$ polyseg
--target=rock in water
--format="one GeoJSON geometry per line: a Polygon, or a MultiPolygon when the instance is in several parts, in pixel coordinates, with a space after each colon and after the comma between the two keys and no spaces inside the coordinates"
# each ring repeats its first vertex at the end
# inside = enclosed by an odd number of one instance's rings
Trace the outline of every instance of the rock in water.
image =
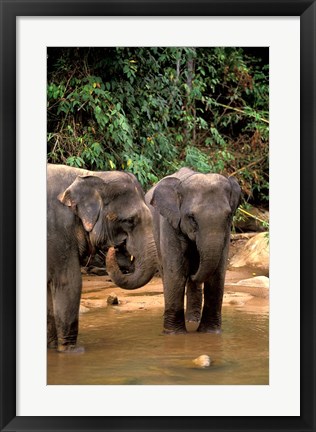
{"type": "Polygon", "coordinates": [[[210,366],[212,362],[211,358],[207,355],[202,355],[193,360],[193,363],[198,366],[203,368],[208,367],[210,366]]]}
{"type": "Polygon", "coordinates": [[[107,303],[110,305],[118,305],[119,303],[119,301],[117,295],[115,293],[111,293],[108,297],[107,299],[107,303]]]}
{"type": "Polygon", "coordinates": [[[236,285],[246,286],[250,286],[258,288],[265,288],[269,289],[269,278],[265,276],[256,276],[256,277],[240,280],[236,285]]]}

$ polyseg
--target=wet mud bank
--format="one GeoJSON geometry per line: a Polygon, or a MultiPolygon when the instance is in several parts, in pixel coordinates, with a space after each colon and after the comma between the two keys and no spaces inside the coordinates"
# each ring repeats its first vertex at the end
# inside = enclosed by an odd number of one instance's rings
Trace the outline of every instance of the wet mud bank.
{"type": "MultiPolygon", "coordinates": [[[[118,308],[122,311],[145,310],[151,310],[157,308],[163,308],[164,304],[163,295],[163,287],[161,277],[155,277],[145,286],[134,291],[125,290],[118,287],[114,284],[108,276],[83,275],[83,288],[80,312],[85,313],[96,308],[114,307],[118,308]],[[118,304],[108,304],[108,298],[112,296],[117,296],[118,304]]],[[[257,269],[245,268],[239,268],[241,269],[227,270],[225,284],[225,289],[223,302],[223,306],[236,307],[246,309],[252,309],[256,308],[258,313],[265,313],[268,311],[269,299],[269,289],[267,284],[262,284],[259,277],[263,275],[257,269]],[[251,284],[253,279],[253,287],[251,284]]]]}

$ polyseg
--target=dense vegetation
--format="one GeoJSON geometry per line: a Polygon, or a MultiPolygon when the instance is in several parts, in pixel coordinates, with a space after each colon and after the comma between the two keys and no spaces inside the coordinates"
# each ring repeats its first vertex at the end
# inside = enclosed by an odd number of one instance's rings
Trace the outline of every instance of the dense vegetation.
{"type": "Polygon", "coordinates": [[[236,176],[241,184],[245,201],[267,206],[268,202],[269,84],[268,49],[226,48],[49,48],[48,55],[47,110],[48,114],[48,161],[99,170],[123,169],[133,172],[146,190],[159,179],[183,166],[188,166],[203,172],[211,171],[236,176]]]}

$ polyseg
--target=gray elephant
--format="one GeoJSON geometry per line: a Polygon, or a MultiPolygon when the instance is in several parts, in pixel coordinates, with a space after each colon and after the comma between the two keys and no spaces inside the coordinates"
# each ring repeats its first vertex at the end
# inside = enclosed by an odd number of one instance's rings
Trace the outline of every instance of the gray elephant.
{"type": "Polygon", "coordinates": [[[163,179],[147,192],[145,199],[153,214],[154,232],[164,289],[165,310],[164,315],[164,333],[186,333],[185,318],[189,321],[199,321],[198,332],[219,332],[221,328],[221,314],[224,283],[229,246],[232,217],[239,203],[241,190],[235,178],[231,177],[227,178],[217,174],[203,174],[195,172],[187,168],[183,168],[174,174],[163,179]],[[186,318],[184,312],[185,287],[187,296],[186,318]],[[204,293],[204,302],[202,310],[203,291],[204,293]]]}
{"type": "Polygon", "coordinates": [[[131,174],[123,172],[91,172],[66,166],[49,164],[47,170],[47,262],[48,266],[47,277],[47,327],[48,347],[56,347],[59,352],[76,351],[76,343],[78,331],[78,318],[82,285],[80,265],[86,262],[87,257],[100,250],[107,250],[106,266],[111,279],[119,286],[126,289],[136,289],[146,284],[153,276],[157,267],[157,254],[152,231],[152,216],[145,203],[142,189],[135,177],[131,174]]]}

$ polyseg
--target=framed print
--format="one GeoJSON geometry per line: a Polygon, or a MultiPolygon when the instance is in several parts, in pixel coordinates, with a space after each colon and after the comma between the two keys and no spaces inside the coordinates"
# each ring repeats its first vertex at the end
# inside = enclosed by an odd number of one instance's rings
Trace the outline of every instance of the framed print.
{"type": "MultiPolygon", "coordinates": [[[[315,29],[316,1],[252,1],[151,2],[119,1],[13,2],[1,1],[1,222],[1,431],[64,430],[162,430],[284,430],[315,431],[315,334],[314,255],[315,123],[315,65],[316,43],[315,29]],[[86,357],[86,369],[103,369],[92,354],[47,354],[46,341],[46,255],[46,175],[47,143],[47,122],[54,122],[55,112],[47,119],[47,111],[58,87],[53,85],[50,61],[53,55],[60,71],[65,65],[58,56],[64,48],[80,51],[80,47],[108,48],[107,55],[111,56],[118,47],[144,47],[143,56],[147,59],[149,47],[201,47],[201,52],[208,47],[261,47],[268,55],[269,71],[269,119],[263,118],[270,126],[269,168],[270,172],[270,308],[267,354],[263,362],[269,366],[262,381],[223,381],[224,374],[232,371],[230,362],[222,365],[221,381],[206,382],[204,370],[195,370],[195,381],[168,381],[163,375],[175,373],[164,369],[159,356],[142,365],[154,372],[156,383],[137,380],[84,381],[75,365],[86,357]],[[56,375],[51,375],[46,359],[51,359],[56,375]],[[52,98],[47,100],[47,88],[52,98]]],[[[109,85],[95,79],[86,91],[107,90],[109,85]]],[[[176,357],[174,336],[157,335],[156,347],[166,338],[176,357]]],[[[115,354],[108,343],[109,363],[117,376],[115,354]]],[[[91,138],[97,136],[93,124],[86,125],[91,138]]],[[[109,152],[107,163],[112,170],[116,162],[109,152]]],[[[240,344],[236,333],[226,344],[240,344]]],[[[251,358],[245,358],[244,370],[251,369],[251,358]]],[[[122,107],[118,100],[110,109],[120,112],[122,107]]],[[[133,57],[124,73],[133,73],[133,57]]],[[[101,333],[95,332],[96,345],[103,341],[101,333]]],[[[135,162],[128,156],[121,162],[129,166],[135,162]]],[[[251,346],[253,335],[250,320],[248,336],[251,346]]],[[[77,111],[88,102],[78,99],[77,111]]],[[[49,150],[52,155],[56,149],[54,140],[49,150]]],[[[187,84],[189,88],[190,69],[188,61],[187,84]]],[[[69,127],[79,130],[75,120],[69,127]]],[[[146,143],[154,139],[152,134],[148,134],[146,143]]],[[[87,322],[92,334],[94,322],[87,322]]],[[[241,348],[233,353],[241,357],[241,348]]],[[[120,129],[127,128],[122,119],[120,129]]],[[[147,343],[154,338],[149,332],[147,343]]],[[[132,263],[135,257],[131,255],[127,259],[132,263]]],[[[112,372],[104,367],[104,375],[112,372]]],[[[244,74],[244,88],[248,85],[244,74]]],[[[146,112],[145,101],[141,109],[146,112]]],[[[87,306],[91,299],[87,294],[87,306]]]]}

